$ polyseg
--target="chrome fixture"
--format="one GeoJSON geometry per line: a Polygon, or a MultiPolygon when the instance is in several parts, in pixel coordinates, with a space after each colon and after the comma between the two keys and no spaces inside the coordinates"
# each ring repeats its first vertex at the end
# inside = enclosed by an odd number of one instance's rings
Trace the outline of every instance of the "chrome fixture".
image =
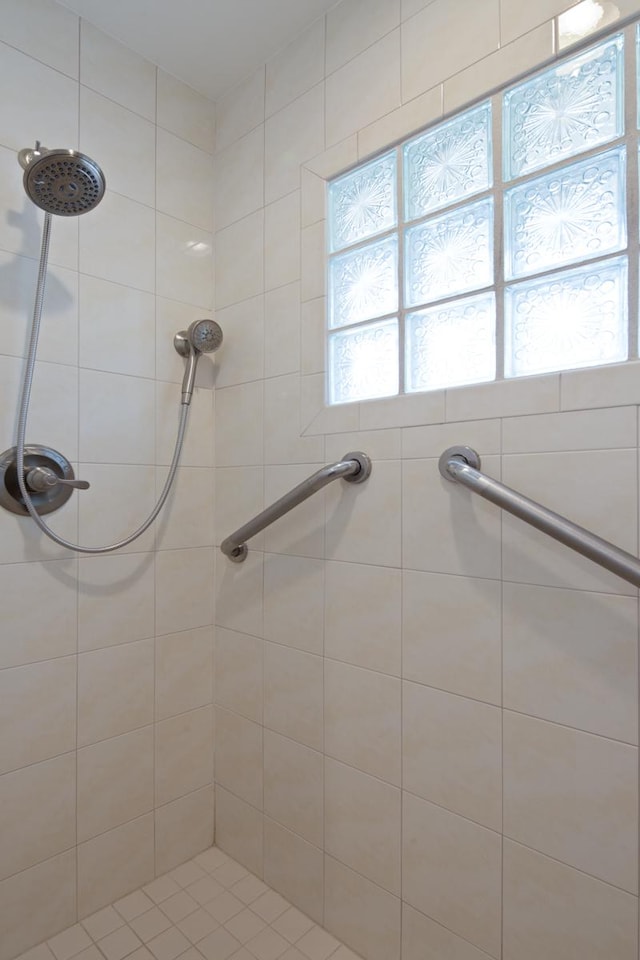
{"type": "Polygon", "coordinates": [[[439,469],[442,476],[449,481],[461,483],[470,490],[615,574],[635,586],[640,588],[640,559],[625,551],[494,479],[480,472],[481,461],[476,451],[467,446],[453,446],[443,453],[439,461],[439,469]]]}
{"type": "Polygon", "coordinates": [[[174,338],[174,346],[179,355],[188,360],[182,384],[182,405],[189,405],[191,401],[194,387],[197,364],[201,354],[217,351],[223,342],[223,333],[219,324],[210,319],[201,319],[193,322],[186,331],[179,331],[174,338]]]}
{"type": "Polygon", "coordinates": [[[106,181],[101,168],[90,157],[71,149],[57,149],[49,150],[36,141],[35,147],[21,150],[17,158],[24,171],[23,184],[27,194],[34,204],[48,213],[60,216],[76,216],[94,209],[104,196],[106,181]]]}
{"type": "Polygon", "coordinates": [[[249,552],[245,541],[251,538],[327,485],[333,481],[341,478],[350,483],[362,483],[371,475],[372,463],[369,457],[361,452],[353,452],[345,455],[341,461],[323,467],[253,518],[225,539],[219,549],[234,562],[243,562],[249,552]]]}
{"type": "MultiPolygon", "coordinates": [[[[49,447],[38,445],[27,445],[24,451],[25,481],[33,503],[40,515],[47,514],[60,508],[68,501],[74,488],[89,489],[88,482],[75,479],[71,464],[63,455],[49,447]]],[[[22,516],[28,515],[28,510],[21,494],[17,477],[16,458],[16,448],[14,447],[0,454],[0,505],[12,512],[22,516]]]]}
{"type": "Polygon", "coordinates": [[[52,215],[78,216],[95,208],[105,193],[105,177],[96,162],[78,151],[61,149],[47,150],[37,140],[35,147],[21,150],[17,158],[25,172],[23,182],[28,197],[45,212],[41,249],[29,345],[20,401],[16,446],[0,456],[0,505],[20,515],[28,514],[44,534],[61,546],[74,551],[92,554],[112,552],[133,542],[149,528],[166,502],[180,461],[197,363],[201,353],[216,350],[222,340],[222,330],[213,321],[201,320],[193,324],[176,338],[176,349],[189,360],[184,380],[181,411],[173,457],[163,489],[153,510],[141,526],[123,540],[101,547],[87,547],[71,543],[52,531],[40,516],[64,505],[74,489],[87,490],[90,483],[75,478],[69,462],[57,451],[25,444],[26,430],[42,314],[48,262],[52,215]]]}

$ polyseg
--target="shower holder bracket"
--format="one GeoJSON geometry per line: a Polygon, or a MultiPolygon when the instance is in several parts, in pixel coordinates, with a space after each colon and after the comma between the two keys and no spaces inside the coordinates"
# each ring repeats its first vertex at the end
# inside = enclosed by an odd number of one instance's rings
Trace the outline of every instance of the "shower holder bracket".
{"type": "MultiPolygon", "coordinates": [[[[65,456],[52,448],[39,444],[25,445],[25,475],[37,468],[42,468],[46,471],[51,471],[61,482],[51,486],[42,492],[37,490],[30,491],[32,501],[39,515],[48,514],[61,508],[70,498],[74,488],[69,482],[76,480],[72,466],[65,456]]],[[[19,488],[17,476],[16,447],[12,447],[0,454],[0,506],[11,512],[20,516],[27,516],[28,512],[19,488]]]]}

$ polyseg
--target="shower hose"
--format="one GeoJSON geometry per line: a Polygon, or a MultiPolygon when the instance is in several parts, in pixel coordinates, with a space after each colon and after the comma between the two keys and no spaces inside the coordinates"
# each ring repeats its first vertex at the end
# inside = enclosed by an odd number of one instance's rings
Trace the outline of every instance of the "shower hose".
{"type": "Polygon", "coordinates": [[[131,543],[141,536],[152,524],[162,509],[170,492],[180,460],[188,416],[189,405],[182,405],[177,437],[172,460],[163,489],[156,504],[151,513],[141,526],[128,536],[115,543],[99,547],[87,547],[71,543],[52,531],[37,512],[26,485],[24,460],[25,450],[25,438],[44,298],[47,270],[51,229],[51,214],[45,213],[36,291],[28,352],[21,394],[17,432],[16,456],[18,485],[28,513],[43,533],[56,543],[73,551],[91,554],[108,553],[119,549],[131,543]]]}

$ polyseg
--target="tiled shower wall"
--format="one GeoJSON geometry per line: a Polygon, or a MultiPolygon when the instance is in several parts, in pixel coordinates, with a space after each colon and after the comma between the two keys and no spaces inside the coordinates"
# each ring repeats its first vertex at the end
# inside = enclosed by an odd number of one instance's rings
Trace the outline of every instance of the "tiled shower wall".
{"type": "MultiPolygon", "coordinates": [[[[207,847],[213,838],[212,596],[213,558],[213,366],[203,362],[177,491],[155,529],[119,553],[97,557],[73,555],[39,536],[31,522],[0,511],[0,955],[6,960],[207,847]]],[[[164,481],[176,431],[183,363],[172,350],[173,334],[212,309],[212,166],[214,115],[211,103],[50,0],[0,0],[0,449],[13,446],[19,386],[35,283],[42,216],[25,197],[15,151],[40,139],[46,146],[79,148],[95,158],[106,172],[108,192],[100,207],[80,218],[54,218],[51,262],[28,440],[48,444],[65,453],[92,487],[49,518],[56,532],[89,545],[108,543],[135,529],[149,512],[164,481]]]]}
{"type": "MultiPolygon", "coordinates": [[[[216,388],[216,534],[220,538],[327,461],[359,448],[374,458],[373,475],[362,487],[336,483],[254,539],[244,565],[216,558],[216,842],[368,960],[590,960],[638,958],[638,591],[439,477],[437,459],[449,444],[470,443],[481,453],[484,470],[630,550],[638,552],[638,416],[640,364],[471,387],[323,410],[324,179],[554,55],[553,17],[572,5],[566,0],[345,0],[217,105],[216,202],[216,313],[228,340],[216,388]]],[[[617,4],[623,17],[640,9],[634,1],[617,4]]]]}

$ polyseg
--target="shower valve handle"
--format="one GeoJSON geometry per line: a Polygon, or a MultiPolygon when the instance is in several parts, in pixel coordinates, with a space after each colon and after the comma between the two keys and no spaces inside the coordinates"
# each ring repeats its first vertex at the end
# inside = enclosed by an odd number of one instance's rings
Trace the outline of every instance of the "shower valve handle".
{"type": "Polygon", "coordinates": [[[43,493],[52,488],[61,485],[70,487],[81,490],[85,490],[90,488],[89,482],[75,479],[71,480],[58,477],[56,473],[51,469],[47,467],[36,467],[27,472],[26,481],[28,485],[34,492],[43,493]]]}

